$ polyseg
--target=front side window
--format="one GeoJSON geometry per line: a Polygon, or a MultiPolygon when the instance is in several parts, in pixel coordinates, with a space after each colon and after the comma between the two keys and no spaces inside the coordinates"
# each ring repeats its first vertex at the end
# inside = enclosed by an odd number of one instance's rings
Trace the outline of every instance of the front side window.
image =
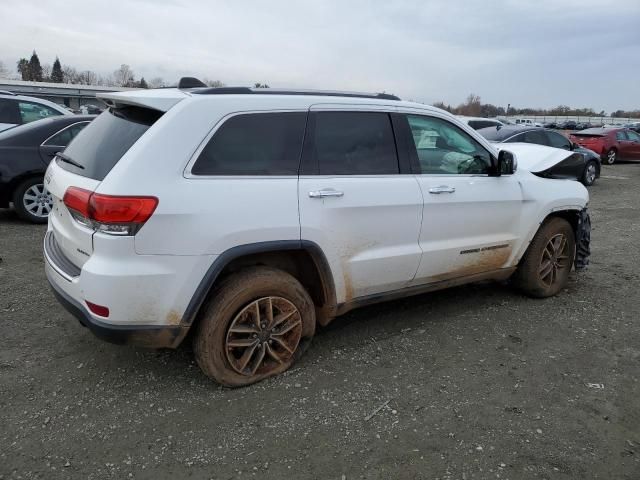
{"type": "Polygon", "coordinates": [[[319,173],[323,175],[383,175],[399,173],[399,169],[395,142],[390,118],[387,113],[377,112],[344,112],[319,112],[315,114],[315,132],[312,146],[319,173]]]}
{"type": "Polygon", "coordinates": [[[407,117],[416,150],[420,173],[425,174],[488,174],[491,167],[491,154],[479,144],[476,140],[454,125],[442,119],[427,116],[409,115],[407,117]]]}
{"type": "Polygon", "coordinates": [[[557,148],[563,148],[561,149],[571,150],[571,142],[567,138],[560,134],[555,132],[551,132],[547,131],[546,134],[548,138],[550,146],[557,148]]]}
{"type": "Polygon", "coordinates": [[[68,145],[83,128],[87,126],[89,122],[84,122],[72,125],[60,131],[48,139],[43,145],[50,146],[57,146],[64,147],[68,145]]]}
{"type": "Polygon", "coordinates": [[[488,120],[470,120],[468,123],[469,126],[474,129],[477,130],[484,128],[493,127],[499,126],[500,124],[496,122],[488,120]]]}
{"type": "Polygon", "coordinates": [[[62,115],[62,113],[47,106],[29,102],[20,101],[18,104],[22,123],[28,123],[52,116],[62,115]]]}
{"type": "Polygon", "coordinates": [[[640,141],[640,135],[639,135],[635,132],[630,130],[626,132],[628,139],[632,141],[636,141],[636,142],[640,141]]]}
{"type": "Polygon", "coordinates": [[[306,122],[306,112],[282,112],[280,113],[262,113],[242,114],[231,117],[218,129],[200,154],[191,170],[192,175],[297,175],[306,122]]]}

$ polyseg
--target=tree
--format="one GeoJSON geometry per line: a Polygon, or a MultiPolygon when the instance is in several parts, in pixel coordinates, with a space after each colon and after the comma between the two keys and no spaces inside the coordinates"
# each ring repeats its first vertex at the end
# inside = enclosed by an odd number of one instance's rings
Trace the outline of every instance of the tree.
{"type": "Polygon", "coordinates": [[[138,84],[139,88],[141,88],[148,89],[149,87],[147,83],[144,78],[145,77],[141,77],[141,78],[138,84]]]}
{"type": "Polygon", "coordinates": [[[77,73],[77,83],[85,85],[98,85],[98,77],[96,73],[89,70],[77,73]]]}
{"type": "Polygon", "coordinates": [[[113,77],[115,82],[117,86],[126,87],[135,86],[135,80],[134,73],[128,64],[122,64],[119,69],[113,72],[113,77]]]}
{"type": "Polygon", "coordinates": [[[51,72],[51,81],[55,83],[61,83],[64,81],[64,77],[61,64],[58,57],[55,58],[51,72]]]}
{"type": "Polygon", "coordinates": [[[43,64],[42,67],[42,80],[46,82],[50,81],[51,80],[52,66],[49,64],[43,64]]]}
{"type": "Polygon", "coordinates": [[[78,83],[78,74],[77,70],[73,67],[68,65],[64,65],[62,68],[63,78],[63,82],[65,83],[74,84],[78,83]]]}
{"type": "Polygon", "coordinates": [[[32,54],[31,58],[29,62],[29,68],[30,76],[29,80],[40,82],[43,80],[43,73],[41,65],[37,54],[35,49],[32,54]]]}
{"type": "Polygon", "coordinates": [[[20,74],[23,81],[27,81],[31,79],[29,61],[25,58],[21,58],[17,63],[17,70],[20,74]]]}
{"type": "Polygon", "coordinates": [[[211,80],[206,78],[203,80],[203,84],[204,83],[210,87],[218,88],[226,86],[225,85],[222,81],[218,80],[211,80]]]}
{"type": "Polygon", "coordinates": [[[456,114],[471,116],[481,116],[481,106],[482,108],[481,99],[479,96],[472,93],[467,98],[466,102],[458,106],[456,110],[456,114]]]}
{"type": "Polygon", "coordinates": [[[149,88],[160,88],[166,86],[165,81],[160,77],[155,77],[148,81],[149,88]]]}

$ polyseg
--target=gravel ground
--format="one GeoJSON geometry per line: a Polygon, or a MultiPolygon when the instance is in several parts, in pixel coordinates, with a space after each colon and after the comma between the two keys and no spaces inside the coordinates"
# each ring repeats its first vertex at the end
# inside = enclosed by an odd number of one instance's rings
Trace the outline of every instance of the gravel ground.
{"type": "Polygon", "coordinates": [[[572,276],[569,287],[555,298],[540,300],[527,299],[505,285],[487,284],[453,289],[362,309],[342,317],[320,333],[300,364],[283,376],[244,389],[226,390],[206,379],[195,365],[190,345],[175,351],[152,352],[111,345],[97,340],[58,305],[47,286],[42,266],[41,241],[45,228],[20,222],[11,211],[0,210],[0,409],[0,478],[75,478],[224,479],[237,478],[352,479],[429,478],[452,479],[520,478],[579,479],[640,479],[640,301],[639,254],[635,246],[640,244],[640,165],[617,165],[603,168],[603,176],[592,189],[592,263],[587,272],[572,276]]]}

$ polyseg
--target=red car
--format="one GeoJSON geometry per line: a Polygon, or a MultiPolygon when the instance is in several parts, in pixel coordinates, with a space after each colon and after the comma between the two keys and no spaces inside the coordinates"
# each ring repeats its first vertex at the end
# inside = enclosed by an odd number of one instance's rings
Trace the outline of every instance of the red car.
{"type": "Polygon", "coordinates": [[[581,146],[593,150],[601,156],[603,163],[610,165],[614,163],[618,160],[633,160],[640,161],[640,135],[634,131],[627,128],[592,128],[573,133],[570,136],[571,140],[581,146]]]}

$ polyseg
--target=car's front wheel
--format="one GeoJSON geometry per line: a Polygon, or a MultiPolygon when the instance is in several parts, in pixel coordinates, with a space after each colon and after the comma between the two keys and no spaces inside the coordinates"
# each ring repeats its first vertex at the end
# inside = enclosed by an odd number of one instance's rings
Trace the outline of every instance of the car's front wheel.
{"type": "Polygon", "coordinates": [[[582,178],[582,183],[586,186],[591,186],[595,183],[597,176],[597,161],[589,161],[585,167],[582,178]]]}
{"type": "Polygon", "coordinates": [[[35,223],[46,223],[50,212],[52,208],[52,200],[51,195],[45,188],[42,178],[31,178],[18,185],[13,194],[12,200],[17,214],[23,219],[35,223]]]}
{"type": "Polygon", "coordinates": [[[608,165],[612,165],[616,162],[617,158],[617,150],[614,148],[612,148],[607,151],[605,158],[605,163],[608,165]]]}
{"type": "Polygon", "coordinates": [[[553,217],[544,222],[530,244],[514,276],[515,285],[528,295],[539,298],[553,296],[566,286],[573,263],[576,248],[574,231],[569,223],[562,218],[553,217]]]}
{"type": "Polygon", "coordinates": [[[248,385],[281,373],[290,368],[307,347],[315,332],[315,309],[312,299],[297,279],[283,271],[266,267],[252,267],[231,275],[225,279],[211,293],[201,312],[194,341],[194,351],[197,362],[205,374],[223,385],[235,387],[248,385]]]}

